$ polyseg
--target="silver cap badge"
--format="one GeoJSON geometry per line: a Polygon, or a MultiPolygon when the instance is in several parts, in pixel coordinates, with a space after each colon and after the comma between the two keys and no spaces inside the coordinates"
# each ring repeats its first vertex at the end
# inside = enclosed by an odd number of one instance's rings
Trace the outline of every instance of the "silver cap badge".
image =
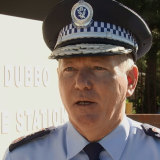
{"type": "Polygon", "coordinates": [[[73,6],[71,12],[71,16],[74,24],[78,27],[86,27],[91,23],[93,15],[93,9],[91,5],[83,0],[81,0],[73,6]]]}

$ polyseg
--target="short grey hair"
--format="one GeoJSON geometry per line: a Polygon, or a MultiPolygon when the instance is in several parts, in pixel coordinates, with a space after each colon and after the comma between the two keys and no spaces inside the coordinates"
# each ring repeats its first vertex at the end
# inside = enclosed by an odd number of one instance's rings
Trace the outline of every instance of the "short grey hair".
{"type": "Polygon", "coordinates": [[[129,71],[133,66],[135,64],[133,58],[132,54],[124,54],[120,55],[116,55],[118,56],[117,60],[118,58],[120,65],[125,72],[129,71]]]}

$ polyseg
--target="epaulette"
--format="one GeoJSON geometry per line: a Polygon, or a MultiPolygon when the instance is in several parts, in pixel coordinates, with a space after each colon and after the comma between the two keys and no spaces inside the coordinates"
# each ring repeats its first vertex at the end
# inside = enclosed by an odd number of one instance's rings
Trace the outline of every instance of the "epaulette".
{"type": "Polygon", "coordinates": [[[12,142],[12,143],[9,147],[9,151],[11,152],[15,149],[20,146],[28,143],[36,139],[37,138],[43,137],[44,136],[50,133],[51,131],[51,129],[47,128],[45,129],[44,129],[40,131],[34,133],[27,136],[21,137],[12,142]]]}
{"type": "Polygon", "coordinates": [[[145,124],[145,123],[141,125],[143,129],[146,134],[147,135],[160,139],[160,129],[148,124],[145,124]]]}

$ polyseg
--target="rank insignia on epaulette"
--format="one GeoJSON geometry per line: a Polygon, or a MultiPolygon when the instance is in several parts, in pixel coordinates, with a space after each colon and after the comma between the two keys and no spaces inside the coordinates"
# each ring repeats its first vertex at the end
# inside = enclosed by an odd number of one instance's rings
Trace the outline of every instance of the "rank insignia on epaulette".
{"type": "Polygon", "coordinates": [[[51,130],[47,128],[48,129],[44,129],[35,133],[31,134],[27,136],[21,137],[13,141],[11,145],[9,147],[9,151],[11,152],[15,149],[20,146],[28,143],[36,139],[37,138],[43,137],[44,136],[50,133],[51,131],[51,130]]]}
{"type": "Polygon", "coordinates": [[[143,124],[141,125],[145,133],[150,136],[160,139],[160,129],[148,124],[143,124]]]}

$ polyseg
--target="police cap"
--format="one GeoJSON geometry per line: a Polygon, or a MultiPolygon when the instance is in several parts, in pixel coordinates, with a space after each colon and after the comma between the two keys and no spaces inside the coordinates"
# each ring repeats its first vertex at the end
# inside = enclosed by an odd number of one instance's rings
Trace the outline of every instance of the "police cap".
{"type": "Polygon", "coordinates": [[[63,0],[55,6],[53,8],[49,14],[48,14],[43,23],[43,36],[46,43],[52,52],[50,58],[54,58],[57,59],[66,57],[81,56],[103,55],[132,54],[135,61],[149,51],[151,47],[152,41],[152,36],[150,31],[147,25],[141,17],[136,13],[132,10],[120,3],[114,0],[63,0]]]}

